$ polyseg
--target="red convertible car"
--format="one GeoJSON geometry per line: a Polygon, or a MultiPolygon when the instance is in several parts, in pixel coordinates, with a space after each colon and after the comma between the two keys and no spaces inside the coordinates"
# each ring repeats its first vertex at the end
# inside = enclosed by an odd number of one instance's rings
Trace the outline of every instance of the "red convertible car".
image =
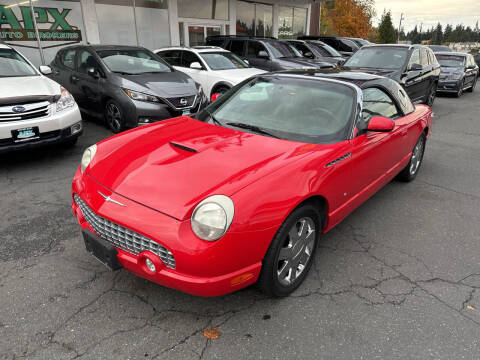
{"type": "Polygon", "coordinates": [[[414,107],[402,88],[392,80],[374,75],[333,70],[324,71],[305,70],[260,75],[244,81],[194,116],[183,116],[131,130],[102,141],[86,150],[74,178],[72,188],[72,209],[81,227],[87,250],[112,269],[123,268],[139,276],[168,287],[201,296],[215,296],[232,292],[256,282],[262,291],[272,296],[286,296],[296,289],[307,276],[321,234],[331,229],[394,177],[408,182],[415,178],[419,170],[432,123],[432,110],[423,104],[414,107]]]}

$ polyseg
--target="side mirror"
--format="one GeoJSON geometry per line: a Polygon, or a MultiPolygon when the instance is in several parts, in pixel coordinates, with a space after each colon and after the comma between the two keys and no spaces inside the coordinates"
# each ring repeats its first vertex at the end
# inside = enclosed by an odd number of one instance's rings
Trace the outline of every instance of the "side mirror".
{"type": "Polygon", "coordinates": [[[52,68],[51,70],[50,66],[42,65],[39,67],[39,71],[44,75],[48,75],[52,74],[52,68]]]}
{"type": "Polygon", "coordinates": [[[210,101],[213,102],[217,100],[220,96],[222,94],[218,93],[213,93],[215,94],[212,94],[210,101]]]}
{"type": "Polygon", "coordinates": [[[262,50],[258,52],[257,57],[261,58],[268,59],[269,57],[268,53],[264,50],[262,50]]]}
{"type": "Polygon", "coordinates": [[[307,58],[313,59],[314,57],[313,53],[311,52],[307,52],[303,53],[303,56],[307,58]]]}
{"type": "Polygon", "coordinates": [[[190,68],[192,69],[201,70],[203,69],[201,64],[198,62],[193,62],[190,64],[190,68]]]}
{"type": "Polygon", "coordinates": [[[93,68],[94,67],[90,67],[88,68],[87,69],[87,74],[93,78],[97,79],[98,77],[99,79],[100,75],[97,69],[93,68]]]}
{"type": "Polygon", "coordinates": [[[419,71],[423,70],[423,66],[421,64],[415,63],[410,66],[409,70],[415,71],[419,71]]]}
{"type": "Polygon", "coordinates": [[[375,116],[370,119],[367,129],[367,131],[378,132],[389,132],[393,130],[395,126],[394,121],[391,119],[379,116],[375,116]]]}

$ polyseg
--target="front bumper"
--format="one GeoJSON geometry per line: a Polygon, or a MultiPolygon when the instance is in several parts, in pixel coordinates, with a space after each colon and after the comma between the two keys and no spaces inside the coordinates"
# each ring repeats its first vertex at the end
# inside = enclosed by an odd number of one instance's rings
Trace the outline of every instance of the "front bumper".
{"type": "Polygon", "coordinates": [[[186,112],[193,114],[203,109],[208,104],[208,100],[203,93],[197,98],[194,104],[191,108],[181,109],[177,109],[163,102],[154,103],[132,100],[126,95],[126,104],[123,106],[126,113],[125,120],[126,118],[126,126],[130,128],[159,121],[164,120],[183,115],[186,112]]]}
{"type": "Polygon", "coordinates": [[[65,142],[80,136],[83,132],[83,128],[81,115],[77,105],[58,113],[54,113],[46,117],[27,120],[15,121],[8,121],[0,122],[0,153],[8,152],[15,150],[28,149],[40,146],[65,142]],[[30,141],[15,143],[12,137],[13,130],[30,127],[39,127],[39,138],[30,141]]]}
{"type": "Polygon", "coordinates": [[[461,85],[461,80],[439,80],[439,82],[437,88],[437,92],[450,92],[454,93],[458,92],[459,89],[461,85]]]}
{"type": "MultiPolygon", "coordinates": [[[[238,290],[256,282],[261,270],[261,261],[264,255],[259,248],[248,246],[249,242],[262,242],[262,239],[273,239],[276,229],[259,230],[246,233],[228,233],[217,242],[208,242],[198,239],[191,230],[190,221],[181,221],[139,204],[109,190],[90,177],[77,170],[72,186],[72,195],[77,194],[96,215],[158,243],[172,253],[175,259],[175,269],[167,267],[155,253],[147,250],[139,250],[136,255],[124,247],[117,246],[119,263],[128,271],[158,284],[198,296],[218,296],[238,290]],[[145,266],[146,257],[153,261],[157,270],[153,273],[145,266]],[[98,192],[111,197],[125,205],[125,207],[105,200],[98,192]]],[[[89,224],[78,205],[72,200],[72,210],[81,227],[99,236],[89,224]]]]}

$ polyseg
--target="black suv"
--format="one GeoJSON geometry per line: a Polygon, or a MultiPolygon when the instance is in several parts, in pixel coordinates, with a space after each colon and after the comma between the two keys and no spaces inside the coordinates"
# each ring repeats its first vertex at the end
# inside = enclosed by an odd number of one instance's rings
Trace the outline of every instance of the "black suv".
{"type": "Polygon", "coordinates": [[[319,40],[329,45],[339,52],[343,57],[348,57],[352,56],[355,52],[359,50],[360,46],[353,40],[349,38],[344,37],[332,36],[316,36],[307,35],[303,36],[300,36],[296,39],[303,40],[319,40]]]}
{"type": "Polygon", "coordinates": [[[140,125],[166,119],[184,114],[196,112],[205,105],[208,101],[200,85],[196,84],[191,77],[174,69],[156,54],[142,47],[97,45],[80,45],[63,48],[59,50],[51,64],[52,72],[49,76],[68,90],[74,97],[82,111],[90,115],[104,117],[107,125],[115,133],[140,125]]]}
{"type": "Polygon", "coordinates": [[[206,38],[206,45],[219,46],[230,51],[248,62],[250,66],[268,71],[273,71],[293,69],[318,68],[332,68],[335,66],[328,62],[305,58],[291,45],[273,38],[267,38],[243,36],[211,36],[206,38]]]}
{"type": "Polygon", "coordinates": [[[402,85],[413,102],[418,103],[422,103],[432,106],[434,102],[440,74],[440,66],[432,50],[426,46],[420,45],[402,45],[387,44],[383,45],[376,45],[364,46],[359,50],[342,65],[342,69],[352,70],[376,74],[387,77],[397,81],[402,85]]]}
{"type": "Polygon", "coordinates": [[[304,57],[314,59],[331,63],[335,65],[339,65],[343,63],[346,59],[342,57],[340,53],[330,46],[320,41],[316,40],[284,40],[295,47],[304,57]]]}

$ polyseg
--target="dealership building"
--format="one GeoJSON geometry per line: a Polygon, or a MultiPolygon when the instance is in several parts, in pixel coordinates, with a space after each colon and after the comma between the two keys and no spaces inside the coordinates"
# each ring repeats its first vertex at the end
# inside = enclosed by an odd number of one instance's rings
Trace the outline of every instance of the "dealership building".
{"type": "Polygon", "coordinates": [[[320,7],[319,0],[264,0],[260,2],[240,0],[69,0],[0,0],[0,40],[18,49],[36,65],[49,64],[60,47],[81,43],[124,45],[137,45],[152,49],[175,45],[191,46],[204,44],[206,37],[210,35],[250,35],[289,38],[318,31],[320,7]]]}

